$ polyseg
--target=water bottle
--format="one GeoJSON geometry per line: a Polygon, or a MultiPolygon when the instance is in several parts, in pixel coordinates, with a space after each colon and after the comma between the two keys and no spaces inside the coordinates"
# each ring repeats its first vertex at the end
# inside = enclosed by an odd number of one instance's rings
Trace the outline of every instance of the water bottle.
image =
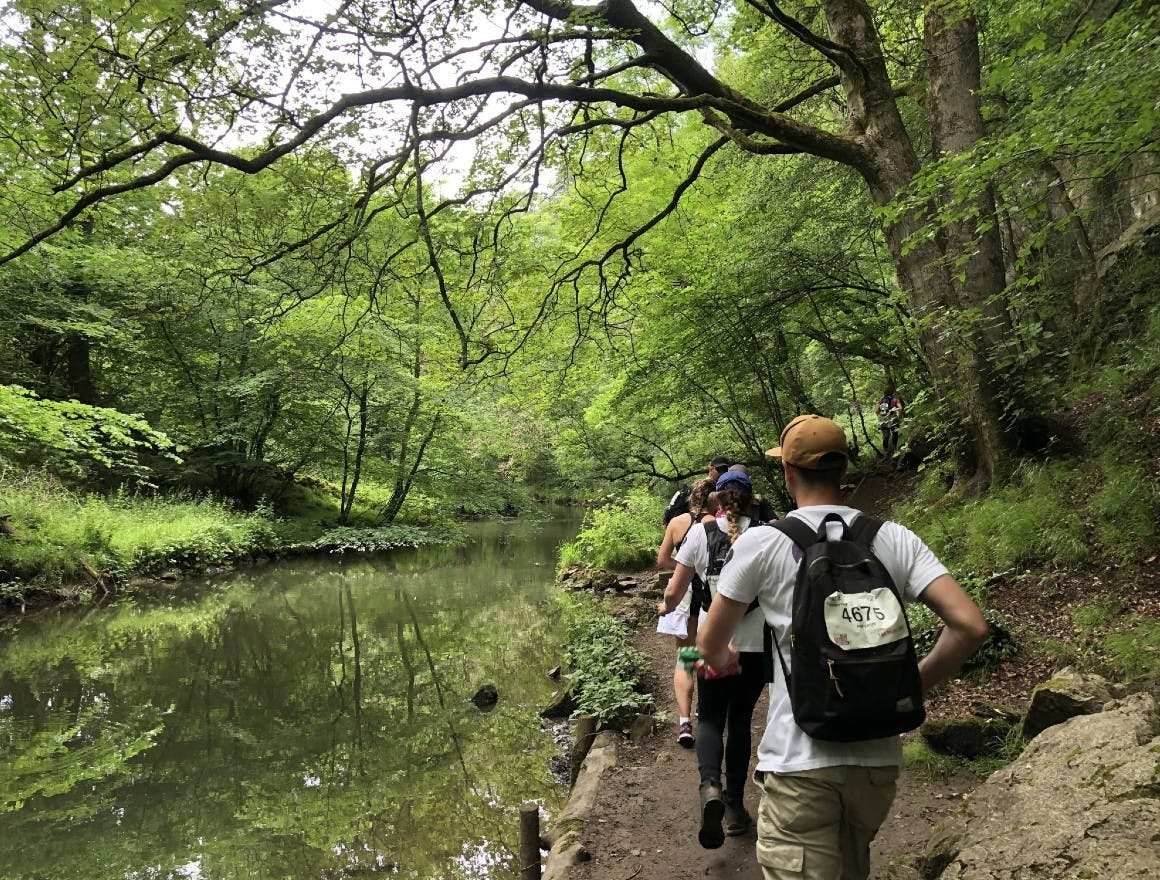
{"type": "Polygon", "coordinates": [[[700,658],[700,654],[696,647],[691,646],[681,647],[678,652],[678,667],[690,673],[695,673],[695,664],[700,658]]]}

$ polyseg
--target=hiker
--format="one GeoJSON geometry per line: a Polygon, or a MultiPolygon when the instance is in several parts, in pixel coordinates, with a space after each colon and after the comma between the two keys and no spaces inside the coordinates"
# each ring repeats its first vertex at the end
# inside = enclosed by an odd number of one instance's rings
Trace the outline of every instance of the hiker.
{"type": "Polygon", "coordinates": [[[730,469],[731,460],[727,457],[723,456],[717,456],[712,459],[707,472],[707,476],[715,482],[726,472],[730,469]]]}
{"type": "MultiPolygon", "coordinates": [[[[673,555],[679,549],[693,525],[705,519],[712,521],[716,506],[710,506],[709,497],[715,485],[713,480],[706,478],[694,485],[689,494],[690,512],[676,516],[668,523],[657,557],[657,565],[662,569],[677,569],[677,562],[673,555]]],[[[691,590],[688,595],[668,609],[658,621],[657,632],[674,635],[678,652],[683,647],[694,645],[700,606],[693,607],[691,590]]],[[[687,748],[694,746],[694,735],[691,720],[695,681],[693,674],[678,664],[674,667],[673,684],[675,697],[678,707],[678,743],[687,748]]]]}
{"type": "MultiPolygon", "coordinates": [[[[742,804],[752,750],[751,726],[753,710],[765,684],[763,653],[763,618],[756,605],[733,634],[733,644],[740,653],[739,668],[735,674],[719,677],[698,677],[698,724],[696,744],[699,771],[700,825],[698,840],[704,848],[720,848],[726,836],[746,834],[753,822],[742,804]],[[722,758],[725,765],[725,789],[721,787],[722,758]]],[[[677,566],[658,610],[674,607],[688,595],[695,576],[709,587],[709,595],[694,596],[693,602],[712,608],[712,590],[731,545],[750,527],[753,496],[750,480],[745,473],[730,469],[716,482],[716,491],[725,516],[691,529],[676,556],[677,566]]]]}
{"type": "MultiPolygon", "coordinates": [[[[763,495],[759,493],[753,493],[752,509],[749,515],[755,521],[764,523],[773,521],[776,517],[776,512],[771,502],[763,495]]],[[[735,464],[729,467],[729,471],[738,471],[748,476],[748,467],[743,464],[735,464]]]]}
{"type": "MultiPolygon", "coordinates": [[[[689,497],[692,488],[683,486],[674,493],[664,511],[661,522],[667,527],[674,517],[690,512],[689,497]]],[[[723,456],[717,456],[712,459],[707,471],[708,477],[714,481],[729,468],[729,459],[723,456]]]]}
{"type": "MultiPolygon", "coordinates": [[[[899,736],[842,742],[811,738],[797,725],[783,667],[776,664],[765,731],[759,745],[757,766],[763,790],[758,819],[757,857],[766,880],[799,880],[803,877],[863,880],[869,876],[869,847],[894,798],[901,753],[899,736]]],[[[718,595],[702,624],[697,644],[709,670],[726,670],[739,656],[729,640],[756,597],[784,662],[792,650],[787,636],[802,553],[788,536],[775,527],[748,530],[733,546],[733,553],[718,582],[718,595]]],[[[946,625],[930,653],[916,665],[923,693],[955,672],[986,638],[988,628],[981,612],[921,539],[898,523],[884,523],[870,544],[873,555],[880,561],[905,601],[922,601],[946,625]]],[[[816,531],[829,513],[838,515],[847,528],[862,514],[844,503],[840,488],[849,456],[845,433],[833,421],[814,415],[796,417],[782,431],[779,445],[766,453],[781,460],[786,486],[798,506],[787,518],[799,518],[816,531]]]]}
{"type": "Polygon", "coordinates": [[[880,429],[882,433],[884,457],[890,458],[897,450],[899,432],[903,410],[903,405],[893,386],[889,385],[885,387],[883,396],[879,399],[876,405],[876,412],[880,429]]]}

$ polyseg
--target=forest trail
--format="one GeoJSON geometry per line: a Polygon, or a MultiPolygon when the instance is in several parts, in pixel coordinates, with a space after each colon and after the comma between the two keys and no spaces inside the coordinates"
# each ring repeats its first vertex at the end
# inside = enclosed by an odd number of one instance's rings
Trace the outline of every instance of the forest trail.
{"type": "MultiPolygon", "coordinates": [[[[596,803],[583,832],[583,844],[591,859],[570,869],[568,880],[667,880],[699,877],[739,880],[762,880],[755,856],[755,832],[726,840],[721,849],[705,850],[697,843],[698,777],[695,752],[676,744],[676,709],[671,690],[671,672],[674,656],[671,637],[643,630],[634,643],[649,657],[651,674],[648,684],[657,699],[658,709],[667,719],[654,733],[636,742],[626,739],[619,743],[616,765],[606,770],[599,783],[596,803]]],[[[895,803],[872,848],[873,877],[883,880],[906,880],[916,876],[895,865],[897,858],[921,851],[936,825],[982,780],[966,772],[944,779],[932,779],[904,770],[895,803]]],[[[767,699],[763,695],[754,714],[754,744],[763,730],[767,699]]],[[[746,806],[755,818],[760,790],[751,782],[745,793],[746,806]]]]}
{"type": "MultiPolygon", "coordinates": [[[[570,869],[567,880],[672,880],[676,878],[712,878],[738,880],[762,880],[755,856],[756,831],[734,838],[727,837],[723,846],[715,850],[702,849],[697,841],[698,805],[698,775],[694,750],[683,748],[676,743],[676,707],[670,684],[675,652],[672,639],[647,626],[634,637],[634,643],[649,659],[648,689],[655,696],[657,716],[667,719],[650,735],[636,741],[620,740],[616,764],[601,776],[595,804],[582,833],[582,843],[591,859],[570,869]]],[[[921,852],[936,825],[959,804],[981,780],[964,770],[948,778],[935,779],[904,769],[894,804],[872,847],[872,878],[879,880],[913,880],[919,875],[898,862],[902,857],[921,852]]],[[[891,502],[908,490],[908,481],[889,472],[872,473],[851,488],[850,503],[875,514],[888,510],[891,502]]],[[[754,747],[764,729],[767,697],[763,695],[754,713],[754,747]]],[[[932,716],[939,712],[939,698],[957,705],[965,696],[952,687],[929,706],[932,716]]],[[[755,818],[760,791],[752,781],[745,792],[746,807],[755,818]]]]}

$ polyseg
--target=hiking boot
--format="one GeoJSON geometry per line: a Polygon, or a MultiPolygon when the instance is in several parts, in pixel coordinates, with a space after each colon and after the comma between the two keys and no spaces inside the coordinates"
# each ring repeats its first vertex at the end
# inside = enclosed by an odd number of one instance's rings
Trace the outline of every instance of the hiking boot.
{"type": "Polygon", "coordinates": [[[734,799],[728,792],[723,795],[724,807],[724,816],[725,834],[729,836],[740,836],[748,832],[753,823],[752,818],[745,808],[740,797],[734,799]]]}
{"type": "Polygon", "coordinates": [[[719,785],[711,782],[707,782],[700,785],[701,822],[698,834],[698,841],[703,848],[714,849],[721,847],[724,841],[725,835],[721,824],[726,808],[719,785]]]}
{"type": "Polygon", "coordinates": [[[692,725],[688,720],[680,724],[677,739],[678,744],[686,748],[693,748],[695,741],[692,725]]]}

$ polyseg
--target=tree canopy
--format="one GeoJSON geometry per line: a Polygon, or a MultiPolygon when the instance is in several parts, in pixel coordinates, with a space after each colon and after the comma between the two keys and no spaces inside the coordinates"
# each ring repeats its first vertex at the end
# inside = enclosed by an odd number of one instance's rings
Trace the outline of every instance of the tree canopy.
{"type": "Polygon", "coordinates": [[[5,8],[0,70],[6,98],[0,156],[4,168],[1,297],[8,305],[0,378],[46,397],[137,412],[189,448],[188,471],[206,485],[253,500],[257,484],[324,464],[348,505],[368,475],[391,486],[381,508],[392,517],[416,485],[443,492],[470,478],[463,448],[502,483],[505,466],[537,458],[531,445],[487,443],[497,405],[534,435],[549,431],[554,471],[565,480],[688,476],[721,444],[754,462],[787,419],[806,408],[848,418],[854,436],[874,445],[856,406],[888,383],[904,385],[926,428],[925,449],[953,453],[958,476],[984,486],[1044,440],[1043,415],[1079,353],[1102,349],[1134,308],[1133,281],[1102,290],[1118,254],[1151,252],[1158,65],[1138,63],[1155,55],[1160,14],[1144,0],[997,4],[977,2],[684,3],[455,2],[194,4],[17,0],[5,8]]]}

